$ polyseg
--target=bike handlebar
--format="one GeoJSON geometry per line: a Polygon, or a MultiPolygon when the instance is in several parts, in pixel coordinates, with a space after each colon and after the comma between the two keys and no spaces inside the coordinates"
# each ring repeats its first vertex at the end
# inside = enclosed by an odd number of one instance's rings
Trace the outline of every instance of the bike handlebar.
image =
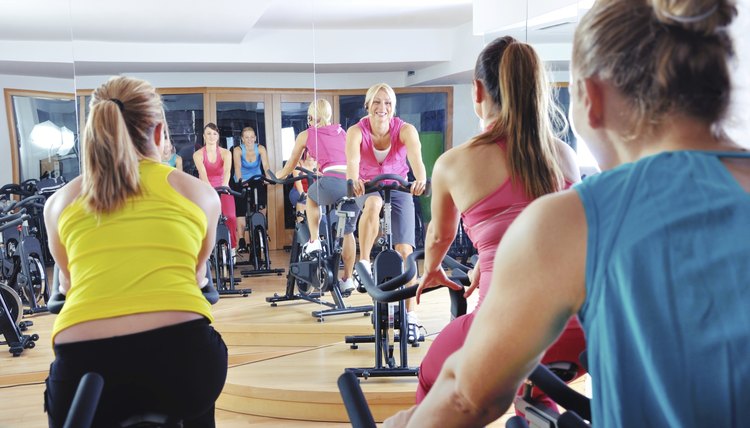
{"type": "MultiPolygon", "coordinates": [[[[415,183],[408,181],[398,174],[381,174],[364,183],[364,192],[365,194],[383,190],[394,190],[407,193],[411,193],[411,186],[415,183]],[[384,181],[392,181],[389,183],[384,183],[384,181]]],[[[347,180],[347,191],[348,197],[354,197],[353,182],[352,180],[347,180]]],[[[424,191],[422,195],[429,196],[431,192],[431,183],[429,179],[426,182],[424,191]]]]}
{"type": "Polygon", "coordinates": [[[555,402],[567,410],[572,411],[584,419],[591,420],[591,411],[589,398],[579,393],[571,388],[544,365],[540,363],[533,371],[528,378],[534,385],[540,389],[555,402]]]}
{"type": "Polygon", "coordinates": [[[268,174],[270,178],[266,177],[266,180],[273,184],[278,184],[283,185],[292,184],[297,181],[300,181],[306,179],[312,181],[313,177],[317,177],[317,174],[313,171],[298,166],[295,169],[303,173],[297,176],[291,175],[283,179],[276,177],[274,172],[269,169],[268,174]]]}
{"type": "Polygon", "coordinates": [[[218,186],[214,188],[218,194],[226,194],[235,196],[239,197],[243,197],[245,195],[242,193],[237,192],[226,186],[218,186]]]}
{"type": "MultiPolygon", "coordinates": [[[[407,256],[405,272],[381,284],[376,285],[372,276],[367,270],[364,264],[358,262],[355,266],[361,282],[364,287],[374,300],[385,303],[400,301],[415,296],[418,286],[416,284],[408,287],[400,288],[413,279],[417,273],[416,259],[424,255],[424,250],[418,250],[407,256]]],[[[451,277],[452,280],[459,281],[467,286],[468,276],[451,277]]],[[[462,265],[453,259],[445,256],[455,264],[463,267],[459,270],[463,270],[468,271],[468,267],[462,265]]],[[[437,289],[440,287],[425,289],[423,292],[429,292],[437,289]]]]}
{"type": "Polygon", "coordinates": [[[21,211],[21,212],[3,217],[0,220],[0,232],[10,228],[16,227],[20,225],[30,217],[25,214],[25,210],[21,211]]]}
{"type": "Polygon", "coordinates": [[[0,209],[0,213],[6,213],[11,212],[17,209],[26,207],[30,206],[35,208],[42,209],[44,208],[44,202],[46,201],[46,197],[42,195],[32,195],[18,201],[14,201],[5,207],[0,209]]]}

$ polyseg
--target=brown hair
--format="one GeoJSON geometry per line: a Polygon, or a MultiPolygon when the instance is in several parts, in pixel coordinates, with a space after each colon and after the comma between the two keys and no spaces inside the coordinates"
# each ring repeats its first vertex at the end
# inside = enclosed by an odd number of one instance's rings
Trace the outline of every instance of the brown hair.
{"type": "Polygon", "coordinates": [[[633,124],[633,133],[625,137],[634,138],[658,126],[666,113],[681,113],[713,124],[715,133],[721,134],[719,123],[728,110],[731,86],[728,61],[733,55],[732,44],[726,29],[738,12],[732,0],[599,0],[582,19],[575,32],[573,52],[573,66],[583,79],[594,76],[608,81],[630,101],[629,119],[633,124]]]}
{"type": "Polygon", "coordinates": [[[83,159],[81,196],[89,210],[97,214],[114,212],[124,205],[127,199],[140,193],[139,160],[149,154],[149,144],[152,139],[154,128],[163,121],[164,115],[161,99],[150,84],[142,80],[121,76],[113,77],[93,92],[89,106],[90,113],[85,126],[83,137],[83,159]]]}
{"type": "Polygon", "coordinates": [[[502,139],[506,140],[507,158],[511,180],[522,185],[527,196],[533,198],[562,189],[564,185],[564,178],[555,156],[555,139],[550,115],[554,110],[545,70],[539,57],[530,45],[520,42],[509,36],[492,40],[480,53],[475,68],[474,79],[481,81],[494,102],[500,109],[500,116],[492,125],[490,129],[472,139],[469,144],[490,144],[502,139]]]}

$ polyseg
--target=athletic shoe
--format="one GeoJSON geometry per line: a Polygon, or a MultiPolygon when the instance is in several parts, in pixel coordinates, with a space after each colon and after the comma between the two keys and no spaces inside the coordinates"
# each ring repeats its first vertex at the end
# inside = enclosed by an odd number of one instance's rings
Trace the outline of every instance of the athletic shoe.
{"type": "Polygon", "coordinates": [[[303,248],[303,252],[305,255],[309,255],[316,251],[321,251],[322,247],[321,241],[318,239],[314,240],[314,241],[306,243],[303,248]]]}
{"type": "Polygon", "coordinates": [[[351,277],[344,280],[340,280],[338,284],[340,290],[342,295],[342,297],[347,297],[351,295],[355,288],[355,286],[352,278],[351,277]]]}
{"type": "Polygon", "coordinates": [[[370,261],[366,259],[363,259],[358,262],[364,264],[365,268],[366,266],[366,270],[371,276],[372,274],[372,266],[370,261]]]}
{"type": "Polygon", "coordinates": [[[413,344],[424,340],[424,328],[418,316],[413,312],[407,312],[407,326],[408,334],[407,339],[408,343],[413,344]]]}

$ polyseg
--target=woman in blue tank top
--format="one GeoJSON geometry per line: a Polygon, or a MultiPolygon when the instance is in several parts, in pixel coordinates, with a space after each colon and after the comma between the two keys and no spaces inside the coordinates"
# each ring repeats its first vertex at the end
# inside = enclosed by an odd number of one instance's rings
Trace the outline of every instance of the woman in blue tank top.
{"type": "Polygon", "coordinates": [[[585,329],[589,371],[592,377],[592,427],[745,427],[750,419],[750,216],[750,152],[729,137],[721,126],[730,109],[732,42],[726,29],[738,12],[733,1],[684,0],[680,2],[612,0],[596,2],[576,27],[571,68],[571,116],[578,134],[587,142],[604,171],[567,191],[542,197],[528,207],[509,228],[496,253],[491,289],[476,317],[463,348],[446,361],[437,383],[421,404],[390,419],[384,426],[482,426],[504,414],[510,405],[516,389],[564,327],[566,319],[577,313],[585,329]]]}
{"type": "MultiPolygon", "coordinates": [[[[252,127],[245,127],[242,131],[242,143],[239,148],[232,149],[233,153],[234,177],[236,183],[241,183],[246,181],[255,176],[264,175],[263,169],[270,167],[266,148],[258,143],[255,131],[252,127]]],[[[245,199],[236,198],[237,234],[240,239],[239,248],[243,249],[245,243],[250,237],[245,234],[246,220],[246,216],[249,202],[245,199]]],[[[256,209],[265,215],[267,202],[267,194],[265,182],[252,180],[248,184],[248,192],[257,191],[258,198],[256,209]]]]}

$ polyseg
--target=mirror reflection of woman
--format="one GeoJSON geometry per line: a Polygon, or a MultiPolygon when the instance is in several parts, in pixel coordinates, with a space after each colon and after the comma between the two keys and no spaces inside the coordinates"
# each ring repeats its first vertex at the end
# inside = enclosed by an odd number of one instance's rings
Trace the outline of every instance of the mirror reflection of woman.
{"type": "Polygon", "coordinates": [[[162,149],[161,147],[160,155],[161,163],[172,167],[182,171],[183,167],[182,157],[177,154],[176,149],[172,143],[166,126],[165,124],[164,141],[162,149]]]}
{"type": "MultiPolygon", "coordinates": [[[[216,124],[212,123],[208,123],[204,128],[204,147],[194,153],[193,158],[194,162],[199,174],[200,179],[214,187],[228,186],[231,172],[231,153],[226,149],[219,146],[219,130],[216,124]]],[[[237,219],[235,211],[235,203],[233,195],[222,194],[221,199],[222,213],[226,218],[226,224],[229,230],[233,256],[237,245],[237,237],[236,233],[237,223],[237,219]]]]}
{"type": "MultiPolygon", "coordinates": [[[[268,158],[266,147],[259,144],[254,128],[248,126],[243,129],[241,135],[242,144],[237,148],[232,149],[232,157],[234,165],[234,176],[235,182],[240,184],[244,181],[256,176],[265,175],[262,167],[270,165],[268,158]]],[[[247,200],[238,201],[236,209],[237,224],[236,233],[242,240],[241,245],[249,240],[249,235],[245,236],[247,205],[247,200]]],[[[246,189],[249,192],[257,191],[258,200],[256,209],[264,215],[266,215],[267,196],[266,182],[251,181],[246,189]]]]}
{"type": "MultiPolygon", "coordinates": [[[[276,172],[277,177],[285,177],[293,172],[294,165],[301,161],[305,150],[309,153],[308,157],[315,160],[322,175],[310,186],[305,210],[310,232],[310,241],[304,247],[303,252],[308,253],[321,250],[320,231],[321,218],[320,205],[334,204],[347,194],[346,177],[347,160],[346,155],[346,133],[340,125],[332,123],[332,107],[326,99],[320,99],[309,105],[308,112],[308,122],[309,128],[298,135],[290,157],[284,168],[276,172]]],[[[344,297],[349,296],[355,287],[352,276],[356,253],[353,233],[356,222],[356,215],[348,218],[344,230],[344,246],[342,256],[344,267],[339,284],[340,291],[344,297]]],[[[356,204],[350,203],[342,206],[342,210],[357,212],[356,204]]]]}

